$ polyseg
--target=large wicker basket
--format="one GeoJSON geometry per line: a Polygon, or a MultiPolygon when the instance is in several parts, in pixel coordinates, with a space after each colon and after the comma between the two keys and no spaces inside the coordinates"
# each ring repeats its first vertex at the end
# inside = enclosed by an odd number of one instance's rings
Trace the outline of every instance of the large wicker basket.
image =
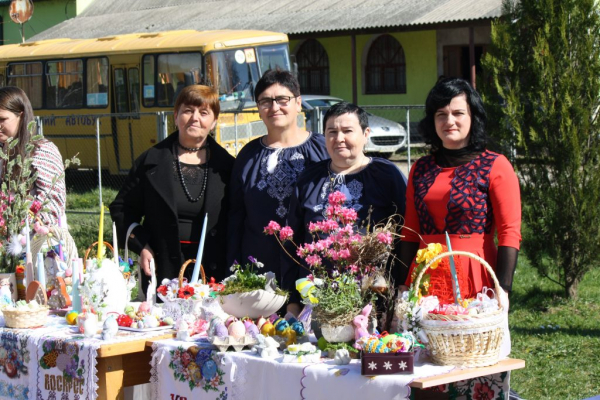
{"type": "Polygon", "coordinates": [[[498,362],[500,350],[504,335],[504,327],[507,316],[503,309],[499,294],[501,290],[499,283],[493,270],[485,260],[474,254],[462,251],[451,251],[440,254],[432,259],[420,273],[414,281],[414,288],[419,287],[421,279],[427,269],[439,259],[453,255],[459,255],[471,258],[481,263],[487,270],[494,281],[499,310],[473,315],[455,315],[425,314],[419,324],[429,342],[427,346],[430,351],[432,361],[441,365],[452,365],[464,367],[479,367],[492,365],[498,362]]]}
{"type": "Polygon", "coordinates": [[[48,235],[42,235],[36,234],[31,241],[31,253],[35,255],[40,251],[45,243],[54,244],[51,242],[62,242],[63,247],[63,251],[66,255],[66,260],[67,266],[72,267],[73,260],[77,259],[78,255],[76,245],[67,228],[55,226],[50,226],[48,235]]]}
{"type": "Polygon", "coordinates": [[[46,305],[35,310],[28,310],[24,311],[18,310],[1,310],[5,319],[5,327],[21,329],[43,326],[46,322],[49,310],[49,309],[46,305]]]}

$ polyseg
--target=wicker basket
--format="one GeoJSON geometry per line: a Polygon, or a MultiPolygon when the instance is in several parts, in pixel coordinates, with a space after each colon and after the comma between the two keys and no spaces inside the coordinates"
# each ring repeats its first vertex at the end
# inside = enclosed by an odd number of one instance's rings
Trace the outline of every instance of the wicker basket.
{"type": "MultiPolygon", "coordinates": [[[[192,314],[198,317],[202,317],[202,310],[205,306],[205,300],[211,303],[217,304],[214,298],[199,299],[195,300],[178,298],[171,300],[165,296],[158,294],[159,298],[164,302],[163,309],[165,316],[169,316],[176,320],[187,314],[192,314]]],[[[183,285],[184,274],[187,267],[190,263],[195,263],[196,259],[189,259],[182,265],[178,276],[179,284],[180,289],[183,285]]],[[[206,284],[206,278],[204,269],[202,265],[200,265],[200,270],[201,280],[203,284],[206,284]]]]}
{"type": "Polygon", "coordinates": [[[47,305],[36,310],[25,310],[27,311],[15,310],[12,311],[6,310],[1,311],[4,315],[6,327],[21,329],[43,326],[46,322],[49,310],[47,305]]]}
{"type": "Polygon", "coordinates": [[[432,361],[440,365],[451,365],[465,367],[479,367],[492,365],[498,362],[500,350],[504,335],[504,327],[507,316],[503,309],[499,295],[501,288],[493,270],[485,260],[474,254],[462,251],[453,251],[440,254],[433,258],[420,273],[415,280],[414,287],[419,287],[421,279],[427,269],[439,259],[453,255],[459,255],[471,258],[481,263],[487,270],[494,281],[499,308],[498,310],[482,314],[470,315],[454,315],[426,314],[419,323],[429,342],[427,346],[430,351],[432,361]]]}
{"type": "MultiPolygon", "coordinates": [[[[99,242],[94,242],[87,248],[85,253],[84,256],[83,263],[84,267],[85,267],[87,259],[89,258],[90,254],[95,247],[97,247],[98,243],[99,242]]],[[[103,245],[112,252],[114,253],[114,251],[113,246],[109,243],[105,241],[104,240],[103,245]]]]}

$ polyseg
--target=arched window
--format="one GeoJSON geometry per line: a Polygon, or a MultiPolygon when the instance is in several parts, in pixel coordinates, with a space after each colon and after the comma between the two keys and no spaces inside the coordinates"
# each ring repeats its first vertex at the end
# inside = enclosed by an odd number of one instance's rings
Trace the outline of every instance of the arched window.
{"type": "Polygon", "coordinates": [[[302,44],[296,54],[296,58],[298,65],[298,75],[301,92],[307,94],[318,94],[329,95],[330,91],[329,76],[329,63],[327,53],[321,44],[315,39],[309,39],[302,44]]]}
{"type": "Polygon", "coordinates": [[[385,34],[379,37],[372,44],[368,52],[365,74],[366,82],[366,94],[389,94],[406,93],[406,70],[405,57],[403,49],[399,42],[393,36],[385,34]]]}

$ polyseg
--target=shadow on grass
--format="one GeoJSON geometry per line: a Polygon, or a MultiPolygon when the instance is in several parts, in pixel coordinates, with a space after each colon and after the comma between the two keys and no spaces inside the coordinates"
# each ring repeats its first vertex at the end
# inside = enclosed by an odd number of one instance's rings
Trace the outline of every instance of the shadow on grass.
{"type": "Polygon", "coordinates": [[[600,329],[588,329],[566,328],[559,328],[555,330],[551,328],[547,328],[537,327],[536,328],[524,327],[515,326],[511,325],[510,328],[511,333],[517,333],[525,335],[537,335],[546,334],[549,336],[554,334],[561,335],[577,336],[594,337],[600,337],[600,329]]]}
{"type": "Polygon", "coordinates": [[[556,303],[562,302],[565,300],[564,295],[564,291],[557,289],[549,290],[551,289],[544,289],[533,287],[525,291],[513,291],[510,296],[510,309],[513,310],[518,309],[523,310],[544,312],[556,303]]]}

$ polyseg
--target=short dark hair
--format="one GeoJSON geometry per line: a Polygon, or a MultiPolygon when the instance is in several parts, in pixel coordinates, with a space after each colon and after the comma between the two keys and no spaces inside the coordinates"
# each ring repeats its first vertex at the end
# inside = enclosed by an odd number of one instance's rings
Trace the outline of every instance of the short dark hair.
{"type": "Polygon", "coordinates": [[[295,96],[300,96],[300,86],[296,77],[289,71],[278,68],[274,69],[270,69],[266,71],[256,85],[254,92],[254,97],[255,101],[258,101],[259,97],[266,89],[275,84],[278,84],[286,88],[295,96]]]}
{"type": "Polygon", "coordinates": [[[436,133],[434,117],[436,112],[440,109],[448,105],[454,97],[464,94],[470,109],[471,117],[471,124],[468,147],[475,151],[481,151],[485,150],[488,139],[485,130],[485,126],[487,118],[482,99],[478,93],[466,80],[458,78],[446,78],[438,81],[428,94],[425,106],[425,117],[419,122],[418,129],[427,144],[431,145],[432,153],[443,147],[442,141],[436,133]]]}
{"type": "Polygon", "coordinates": [[[176,99],[174,106],[174,111],[177,115],[182,104],[200,107],[206,106],[211,109],[216,119],[218,118],[220,111],[219,94],[213,87],[202,85],[190,85],[183,88],[176,99]]]}
{"type": "Polygon", "coordinates": [[[368,113],[363,109],[355,104],[344,101],[336,104],[329,108],[326,113],[324,117],[323,124],[323,132],[325,132],[327,122],[329,118],[334,118],[344,114],[355,114],[357,117],[363,132],[369,127],[368,120],[368,113]]]}

